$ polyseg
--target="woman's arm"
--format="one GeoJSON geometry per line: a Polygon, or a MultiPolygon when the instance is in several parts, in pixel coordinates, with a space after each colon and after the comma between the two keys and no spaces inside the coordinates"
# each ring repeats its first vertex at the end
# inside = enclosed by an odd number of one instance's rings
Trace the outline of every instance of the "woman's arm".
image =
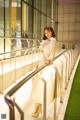
{"type": "Polygon", "coordinates": [[[56,47],[57,43],[56,44],[56,39],[52,40],[51,41],[51,52],[49,58],[49,59],[53,59],[55,56],[56,47]]]}
{"type": "Polygon", "coordinates": [[[56,46],[57,42],[56,44],[56,39],[54,38],[50,38],[53,39],[51,41],[50,48],[51,46],[51,51],[49,56],[46,61],[46,63],[50,63],[49,64],[53,61],[54,56],[55,57],[56,46]]]}

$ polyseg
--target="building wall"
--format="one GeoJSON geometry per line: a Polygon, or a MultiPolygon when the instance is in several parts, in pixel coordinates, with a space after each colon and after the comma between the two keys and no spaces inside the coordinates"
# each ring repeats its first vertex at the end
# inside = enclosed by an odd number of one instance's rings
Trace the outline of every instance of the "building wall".
{"type": "Polygon", "coordinates": [[[58,6],[58,39],[59,41],[63,41],[65,43],[75,43],[79,41],[80,41],[80,3],[73,3],[66,2],[62,3],[59,3],[58,6]]]}

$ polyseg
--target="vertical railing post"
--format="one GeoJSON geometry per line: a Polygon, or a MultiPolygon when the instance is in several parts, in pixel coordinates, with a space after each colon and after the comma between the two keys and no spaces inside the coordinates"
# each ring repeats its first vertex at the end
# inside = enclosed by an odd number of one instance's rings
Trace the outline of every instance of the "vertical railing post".
{"type": "Polygon", "coordinates": [[[14,58],[15,60],[15,69],[14,67],[15,71],[15,83],[16,81],[16,54],[14,58]]]}
{"type": "Polygon", "coordinates": [[[19,106],[15,101],[15,97],[13,100],[15,106],[20,114],[20,120],[24,120],[24,113],[19,106]]]}
{"type": "Polygon", "coordinates": [[[61,78],[60,89],[61,94],[60,97],[60,102],[63,103],[63,64],[62,60],[60,60],[62,64],[61,68],[62,66],[61,72],[62,70],[61,74],[61,78]]]}
{"type": "MultiPolygon", "coordinates": [[[[25,52],[24,55],[24,76],[26,73],[26,56],[27,52],[25,52]]],[[[27,51],[27,49],[24,50],[27,51]]]]}
{"type": "Polygon", "coordinates": [[[57,106],[57,100],[56,102],[57,94],[57,71],[55,66],[55,78],[54,91],[54,109],[53,120],[56,120],[56,116],[57,106]]]}
{"type": "Polygon", "coordinates": [[[67,69],[67,59],[66,55],[64,55],[66,59],[66,65],[65,70],[66,68],[65,72],[66,70],[65,81],[65,89],[67,89],[67,80],[68,76],[67,69]]]}
{"type": "Polygon", "coordinates": [[[72,49],[71,52],[71,75],[72,73],[72,60],[73,62],[72,57],[72,49]]]}
{"type": "Polygon", "coordinates": [[[1,91],[3,92],[4,88],[3,90],[4,86],[3,88],[3,60],[4,58],[1,59],[1,63],[2,69],[1,67],[2,71],[2,87],[1,91]]]}
{"type": "Polygon", "coordinates": [[[67,52],[69,56],[69,60],[68,71],[68,83],[70,79],[70,68],[71,70],[70,62],[70,55],[69,51],[67,52]]]}
{"type": "Polygon", "coordinates": [[[36,49],[37,49],[36,53],[38,54],[38,62],[39,60],[39,49],[37,45],[36,49]]]}
{"type": "Polygon", "coordinates": [[[15,114],[14,109],[14,105],[12,106],[13,105],[9,106],[9,111],[10,115],[9,113],[9,119],[11,120],[15,120],[15,114]]]}
{"type": "Polygon", "coordinates": [[[43,120],[46,120],[46,91],[47,93],[46,88],[46,82],[42,77],[42,80],[44,84],[44,88],[43,101],[43,120]]]}
{"type": "Polygon", "coordinates": [[[14,105],[13,101],[9,98],[10,97],[6,95],[5,97],[5,101],[7,104],[9,108],[9,120],[15,120],[15,114],[14,105]],[[7,99],[7,97],[8,97],[8,98],[7,99]]]}

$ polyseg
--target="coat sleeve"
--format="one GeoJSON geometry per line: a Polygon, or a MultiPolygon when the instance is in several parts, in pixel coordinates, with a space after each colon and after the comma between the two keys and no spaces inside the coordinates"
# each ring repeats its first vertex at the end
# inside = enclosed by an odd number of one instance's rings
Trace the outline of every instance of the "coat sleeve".
{"type": "Polygon", "coordinates": [[[52,61],[54,59],[56,50],[57,43],[55,38],[52,38],[51,41],[51,46],[50,44],[51,48],[51,51],[49,57],[48,56],[47,60],[51,60],[52,61]]]}

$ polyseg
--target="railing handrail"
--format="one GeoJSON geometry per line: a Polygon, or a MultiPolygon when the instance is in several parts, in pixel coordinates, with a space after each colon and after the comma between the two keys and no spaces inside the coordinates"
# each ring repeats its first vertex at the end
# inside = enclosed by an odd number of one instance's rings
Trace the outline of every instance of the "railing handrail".
{"type": "MultiPolygon", "coordinates": [[[[39,68],[35,70],[24,78],[24,79],[17,84],[5,94],[5,100],[8,96],[9,99],[9,96],[13,95],[19,88],[31,78],[45,67],[48,65],[45,64],[39,68]]],[[[54,61],[65,52],[68,50],[65,49],[64,51],[57,55],[56,56],[53,61],[54,61]]]]}
{"type": "Polygon", "coordinates": [[[35,40],[33,39],[37,40],[40,39],[38,40],[43,40],[39,38],[33,38],[21,37],[15,36],[14,38],[13,36],[9,37],[5,36],[7,37],[1,36],[0,37],[1,38],[8,39],[6,38],[13,39],[21,39],[26,40],[24,39],[35,40]]]}
{"type": "Polygon", "coordinates": [[[31,46],[33,47],[21,48],[23,49],[11,50],[10,52],[6,52],[0,53],[0,55],[9,54],[13,52],[15,52],[28,49],[35,47],[40,47],[38,46],[31,46]]]}
{"type": "Polygon", "coordinates": [[[62,41],[58,41],[59,43],[66,44],[74,44],[79,43],[74,41],[73,43],[72,41],[66,42],[62,41]]]}
{"type": "MultiPolygon", "coordinates": [[[[26,76],[22,81],[19,82],[19,83],[14,86],[13,88],[8,91],[8,92],[5,94],[4,98],[6,103],[7,103],[8,106],[10,111],[9,112],[10,112],[10,119],[15,120],[15,115],[14,115],[15,113],[14,113],[14,106],[16,106],[16,109],[17,107],[19,108],[18,110],[20,112],[20,115],[21,115],[21,120],[24,120],[24,114],[21,109],[17,104],[15,104],[15,101],[10,98],[23,85],[24,85],[24,83],[26,83],[31,78],[35,75],[40,71],[41,71],[43,68],[46,67],[47,65],[45,64],[39,68],[33,71],[33,72],[26,76]],[[17,105],[17,106],[16,105],[17,105]]],[[[45,117],[45,120],[46,120],[46,115],[44,115],[44,114],[46,114],[46,103],[45,103],[45,100],[46,98],[44,98],[43,102],[44,101],[44,107],[43,107],[43,120],[44,120],[45,117]]],[[[62,52],[57,55],[56,55],[56,57],[52,60],[55,61],[59,56],[61,56],[63,53],[67,51],[66,49],[62,52]]],[[[46,91],[46,83],[44,87],[44,89],[46,91]]],[[[45,93],[44,94],[45,94],[45,93]]]]}

